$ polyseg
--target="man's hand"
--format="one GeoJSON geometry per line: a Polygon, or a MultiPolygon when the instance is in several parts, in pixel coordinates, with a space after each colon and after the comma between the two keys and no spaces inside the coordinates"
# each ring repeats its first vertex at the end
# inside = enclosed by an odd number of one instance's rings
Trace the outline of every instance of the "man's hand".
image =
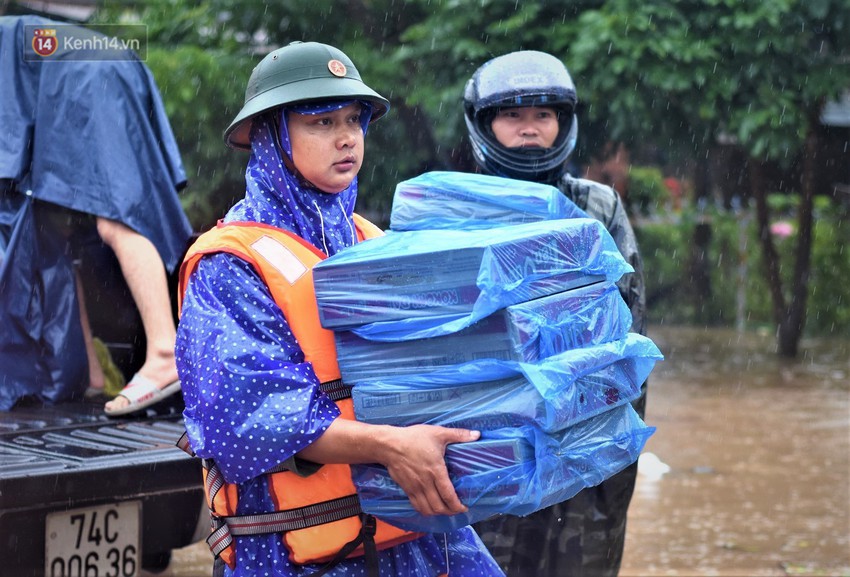
{"type": "Polygon", "coordinates": [[[448,444],[475,441],[480,437],[480,432],[476,431],[429,425],[416,425],[405,427],[369,424],[347,419],[337,418],[320,438],[298,453],[300,457],[318,463],[377,463],[385,466],[391,476],[405,492],[416,510],[423,515],[451,515],[466,512],[467,508],[460,501],[450,480],[445,461],[445,451],[448,444]]]}
{"type": "Polygon", "coordinates": [[[451,515],[466,512],[468,508],[461,503],[449,478],[445,460],[445,449],[448,444],[475,441],[480,437],[480,432],[463,429],[458,429],[427,425],[415,425],[407,427],[392,427],[390,433],[395,438],[390,444],[388,453],[383,462],[392,478],[398,483],[405,492],[416,510],[423,515],[451,515]]]}

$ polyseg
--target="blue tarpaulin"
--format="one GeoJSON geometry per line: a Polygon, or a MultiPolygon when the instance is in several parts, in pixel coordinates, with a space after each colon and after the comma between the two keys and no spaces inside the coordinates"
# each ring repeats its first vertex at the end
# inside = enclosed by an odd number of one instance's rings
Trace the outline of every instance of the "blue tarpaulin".
{"type": "Polygon", "coordinates": [[[73,271],[62,242],[54,236],[39,233],[39,220],[30,197],[20,195],[0,197],[0,304],[0,410],[8,410],[22,397],[33,394],[45,402],[56,402],[71,397],[88,378],[86,355],[75,292],[73,271]]]}
{"type": "MultiPolygon", "coordinates": [[[[0,179],[7,184],[2,205],[4,229],[0,294],[0,409],[8,409],[25,393],[53,402],[70,396],[81,383],[40,382],[34,375],[14,373],[9,369],[19,358],[21,344],[13,316],[27,308],[29,326],[18,328],[30,337],[32,348],[41,350],[40,363],[49,365],[60,361],[48,358],[77,337],[71,315],[62,320],[63,331],[40,332],[47,318],[59,314],[73,315],[72,307],[65,313],[50,308],[55,301],[34,299],[36,293],[52,294],[69,302],[75,299],[73,276],[44,274],[51,265],[46,246],[60,243],[59,233],[44,224],[35,227],[38,206],[49,205],[121,222],[152,241],[170,271],[178,264],[192,231],[176,193],[187,183],[182,163],[157,87],[148,68],[130,52],[125,59],[80,59],[61,53],[35,60],[24,57],[32,45],[32,27],[47,28],[67,25],[36,16],[0,17],[0,179]],[[10,242],[17,220],[33,245],[42,249],[32,254],[23,249],[25,242],[10,242]],[[51,395],[44,393],[58,386],[59,390],[51,395]],[[45,350],[43,339],[50,341],[45,350]]],[[[70,376],[80,373],[73,365],[86,364],[84,352],[80,358],[61,360],[70,376]]]]}

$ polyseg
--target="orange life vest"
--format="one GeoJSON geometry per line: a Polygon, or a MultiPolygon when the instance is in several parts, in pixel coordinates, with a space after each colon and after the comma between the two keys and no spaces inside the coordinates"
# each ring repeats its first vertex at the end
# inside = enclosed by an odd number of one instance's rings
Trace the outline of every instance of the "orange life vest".
{"type": "MultiPolygon", "coordinates": [[[[373,532],[376,549],[384,549],[418,538],[422,534],[409,532],[362,514],[349,466],[345,464],[324,464],[309,476],[301,476],[283,466],[269,472],[268,484],[276,512],[240,517],[236,515],[237,486],[226,482],[215,464],[205,459],[204,482],[208,505],[213,519],[213,531],[208,541],[214,554],[221,557],[232,569],[236,566],[233,536],[274,532],[280,533],[294,563],[317,563],[360,555],[369,552],[372,543],[356,541],[365,533],[373,532]]],[[[292,233],[272,226],[247,222],[233,222],[217,226],[200,236],[189,250],[181,267],[178,297],[180,308],[191,275],[203,255],[219,252],[230,253],[251,264],[269,289],[321,383],[321,388],[340,408],[342,418],[355,419],[349,388],[342,384],[332,332],[320,326],[311,268],[327,255],[292,233]]],[[[358,239],[363,240],[384,234],[378,227],[355,214],[358,239]]]]}

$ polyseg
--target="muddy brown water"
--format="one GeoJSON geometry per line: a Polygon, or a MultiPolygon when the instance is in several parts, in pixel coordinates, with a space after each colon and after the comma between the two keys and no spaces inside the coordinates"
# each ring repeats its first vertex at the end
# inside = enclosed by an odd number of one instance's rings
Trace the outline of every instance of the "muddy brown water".
{"type": "MultiPolygon", "coordinates": [[[[751,332],[739,334],[731,330],[656,327],[649,332],[666,356],[651,375],[646,420],[658,429],[646,446],[629,515],[626,548],[620,577],[701,576],[739,577],[786,576],[850,577],[850,339],[804,339],[799,360],[785,361],[776,358],[773,335],[751,332]]],[[[211,557],[202,542],[175,552],[171,566],[162,576],[209,576],[211,557]]]]}
{"type": "Polygon", "coordinates": [[[650,379],[646,421],[658,429],[645,448],[671,469],[659,478],[648,465],[639,476],[629,515],[626,550],[621,577],[641,577],[653,575],[733,576],[790,575],[850,576],[850,340],[833,338],[803,341],[799,360],[786,362],[776,357],[773,335],[697,329],[658,329],[650,335],[666,355],[650,379]]]}

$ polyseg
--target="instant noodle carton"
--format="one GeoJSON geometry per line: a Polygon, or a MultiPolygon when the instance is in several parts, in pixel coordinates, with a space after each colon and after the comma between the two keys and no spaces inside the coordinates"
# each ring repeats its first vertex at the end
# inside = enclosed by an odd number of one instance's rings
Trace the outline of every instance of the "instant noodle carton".
{"type": "Polygon", "coordinates": [[[402,528],[415,531],[446,532],[500,514],[525,515],[570,498],[584,488],[596,485],[636,461],[647,440],[655,430],[642,421],[630,404],[624,404],[556,433],[545,433],[532,426],[506,428],[485,432],[479,441],[454,444],[447,447],[446,462],[450,477],[460,499],[469,508],[466,513],[450,516],[422,516],[415,511],[405,493],[391,478],[385,468],[379,465],[352,465],[352,476],[364,511],[402,528]]]}
{"type": "Polygon", "coordinates": [[[416,373],[487,358],[491,359],[534,362],[564,351],[622,338],[630,329],[632,317],[615,284],[602,282],[505,307],[455,333],[435,337],[411,340],[378,342],[363,338],[352,331],[336,330],[335,335],[339,366],[343,378],[349,385],[370,378],[416,373]]]}
{"type": "Polygon", "coordinates": [[[312,269],[321,325],[330,329],[356,328],[359,335],[374,341],[389,331],[393,341],[455,332],[504,307],[605,280],[614,281],[633,269],[623,259],[610,235],[600,222],[592,219],[575,218],[502,227],[497,230],[456,230],[395,232],[354,245],[319,263],[312,269]]]}
{"type": "Polygon", "coordinates": [[[661,355],[654,343],[644,336],[630,333],[620,340],[567,351],[535,363],[504,362],[488,359],[417,374],[376,378],[355,383],[352,392],[355,417],[363,422],[404,426],[423,423],[482,430],[533,425],[547,432],[555,432],[639,397],[642,384],[661,355]]]}

